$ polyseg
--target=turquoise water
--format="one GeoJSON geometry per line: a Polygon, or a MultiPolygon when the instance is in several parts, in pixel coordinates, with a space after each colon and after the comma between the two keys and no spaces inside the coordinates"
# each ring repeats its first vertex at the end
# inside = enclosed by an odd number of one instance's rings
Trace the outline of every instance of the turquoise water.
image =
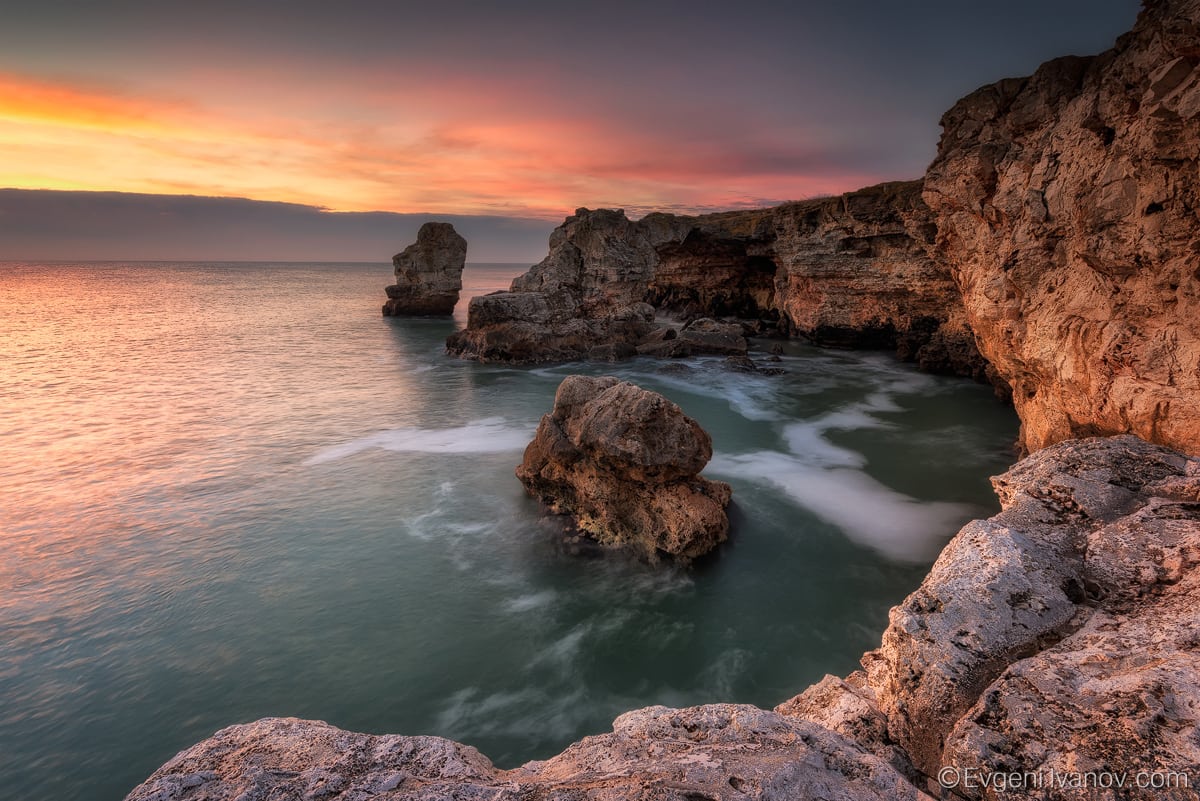
{"type": "MultiPolygon", "coordinates": [[[[962,522],[995,508],[986,478],[1008,466],[1017,420],[984,386],[918,374],[884,356],[789,347],[779,378],[727,373],[714,359],[689,359],[687,373],[664,373],[657,361],[535,368],[484,366],[448,359],[441,346],[457,321],[387,319],[378,314],[391,268],[381,265],[0,265],[0,785],[13,798],[115,801],[179,750],[232,723],[275,714],[317,718],[354,730],[449,736],[476,745],[502,767],[550,755],[581,735],[606,731],[617,714],[635,706],[730,701],[775,705],[828,672],[847,673],[880,636],[888,609],[918,584],[934,554],[962,522]],[[561,378],[574,372],[615,374],[669,395],[712,434],[716,455],[707,472],[734,485],[733,538],[717,554],[686,571],[571,552],[512,472],[561,378]]],[[[504,287],[519,267],[473,264],[465,275],[469,294],[504,287]]]]}

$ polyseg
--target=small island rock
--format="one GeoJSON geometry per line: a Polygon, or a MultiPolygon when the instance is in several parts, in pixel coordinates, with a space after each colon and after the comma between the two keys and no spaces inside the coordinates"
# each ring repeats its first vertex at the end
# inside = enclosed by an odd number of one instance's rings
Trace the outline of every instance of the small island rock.
{"type": "Polygon", "coordinates": [[[416,242],[393,257],[396,283],[385,288],[389,298],[381,310],[384,316],[417,315],[451,315],[457,302],[462,285],[462,273],[466,260],[467,242],[449,223],[427,222],[420,228],[416,242]]]}
{"type": "Polygon", "coordinates": [[[664,555],[685,563],[709,551],[726,538],[729,524],[725,509],[732,495],[729,485],[698,476],[712,456],[711,437],[673,402],[658,394],[611,377],[568,376],[557,389],[553,411],[545,415],[516,472],[529,493],[547,505],[554,513],[571,514],[579,528],[605,546],[630,547],[652,561],[664,555]]]}

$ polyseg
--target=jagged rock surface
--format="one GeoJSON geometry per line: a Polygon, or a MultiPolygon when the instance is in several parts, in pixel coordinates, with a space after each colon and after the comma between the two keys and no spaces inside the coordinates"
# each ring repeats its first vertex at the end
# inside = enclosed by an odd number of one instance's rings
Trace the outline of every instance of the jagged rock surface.
{"type": "Polygon", "coordinates": [[[713,454],[710,436],[666,397],[612,377],[568,376],[558,388],[552,412],[545,414],[516,474],[527,490],[555,512],[570,515],[578,527],[603,545],[631,548],[652,560],[664,555],[686,562],[708,552],[728,536],[728,520],[725,510],[732,492],[727,484],[698,476],[713,454]]]}
{"type": "Polygon", "coordinates": [[[653,272],[654,251],[636,226],[620,211],[579,209],[551,234],[549,255],[525,274],[513,280],[510,290],[473,298],[468,307],[468,326],[447,338],[447,349],[451,354],[486,362],[526,363],[583,359],[596,347],[626,346],[631,355],[635,344],[651,331],[654,309],[643,302],[644,286],[653,272]]]}
{"type": "Polygon", "coordinates": [[[419,230],[416,242],[392,258],[396,283],[385,288],[388,296],[382,311],[385,316],[418,315],[451,315],[459,297],[468,243],[449,223],[427,222],[419,230]]]}
{"type": "MultiPolygon", "coordinates": [[[[1200,777],[1200,543],[1200,461],[1129,436],[1063,442],[1028,457],[994,482],[1004,510],[989,520],[970,523],[954,538],[920,588],[894,610],[879,649],[863,656],[864,670],[843,679],[829,677],[770,712],[747,706],[718,704],[676,710],[650,706],[618,717],[612,733],[583,739],[551,759],[500,772],[474,749],[435,737],[376,736],[350,733],[316,722],[270,719],[224,730],[169,761],[128,797],[130,801],[232,801],[239,798],[420,799],[780,799],[925,799],[924,789],[942,797],[1053,801],[1200,798],[1195,787],[1126,788],[1119,793],[1028,786],[1001,794],[960,784],[952,794],[939,792],[931,778],[948,768],[957,776],[1009,773],[1069,776],[1094,771],[1134,777],[1164,771],[1200,777]]],[[[567,406],[586,402],[584,393],[563,399],[567,406]]],[[[646,464],[646,473],[679,469],[646,464]]]]}
{"type": "Polygon", "coordinates": [[[930,371],[985,377],[986,365],[976,350],[949,269],[928,253],[935,226],[921,198],[921,183],[881,184],[834,198],[786,204],[777,208],[697,216],[653,214],[633,223],[621,211],[580,209],[552,234],[548,258],[514,281],[509,292],[472,299],[467,329],[450,336],[446,347],[455,355],[486,361],[534,362],[584,358],[598,345],[634,346],[644,355],[675,356],[709,352],[727,355],[735,351],[720,347],[710,351],[704,342],[647,342],[655,309],[677,314],[686,323],[702,317],[737,320],[762,336],[796,334],[825,345],[886,348],[930,371]]]}
{"type": "Polygon", "coordinates": [[[932,801],[889,765],[846,738],[810,722],[743,705],[716,704],[677,710],[657,706],[633,711],[616,718],[612,733],[585,738],[554,758],[505,771],[496,769],[475,749],[435,737],[380,736],[345,732],[320,722],[273,718],[225,729],[171,760],[127,797],[127,801],[223,801],[258,799],[323,799],[327,801],[446,801],[553,801],[679,801],[683,800],[778,801],[817,798],[833,801],[932,801]]]}
{"type": "MultiPolygon", "coordinates": [[[[1105,771],[1128,774],[1172,769],[1200,776],[1200,629],[1195,613],[1200,599],[1200,493],[1200,461],[1129,436],[1064,442],[1035,454],[993,481],[1004,508],[995,518],[969,523],[949,544],[920,588],[893,611],[880,648],[862,660],[878,707],[887,720],[888,734],[927,776],[947,767],[962,771],[1035,773],[1105,771]]],[[[1121,798],[1169,797],[1149,790],[1121,798]]],[[[966,797],[990,797],[961,788],[966,797]]],[[[1082,797],[1052,792],[1046,798],[1082,797]]]]}
{"type": "Polygon", "coordinates": [[[1200,1],[1160,0],[1148,4],[1134,29],[1111,50],[1093,58],[1064,58],[1046,63],[1030,78],[1005,80],[966,96],[945,115],[939,152],[926,177],[924,197],[937,216],[939,252],[954,269],[982,353],[1012,386],[1025,448],[1032,450],[1072,437],[1128,432],[1191,453],[1200,453],[1200,129],[1200,1]]]}

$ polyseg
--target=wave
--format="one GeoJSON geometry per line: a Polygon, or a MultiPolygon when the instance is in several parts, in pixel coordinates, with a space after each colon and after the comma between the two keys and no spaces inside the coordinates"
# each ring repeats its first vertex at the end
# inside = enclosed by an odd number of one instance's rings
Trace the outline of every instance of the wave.
{"type": "Polygon", "coordinates": [[[387,451],[448,454],[466,454],[497,453],[523,450],[532,438],[535,430],[531,425],[510,425],[502,418],[488,418],[457,427],[437,429],[412,427],[386,430],[322,449],[305,461],[306,466],[342,459],[372,448],[379,448],[387,451]]]}
{"type": "Polygon", "coordinates": [[[716,456],[707,470],[715,474],[771,484],[784,492],[789,499],[842,530],[851,541],[871,548],[896,561],[919,563],[930,561],[951,534],[973,515],[974,508],[966,504],[922,501],[889,488],[856,467],[814,463],[797,456],[773,451],[764,451],[733,456],[716,456]]]}

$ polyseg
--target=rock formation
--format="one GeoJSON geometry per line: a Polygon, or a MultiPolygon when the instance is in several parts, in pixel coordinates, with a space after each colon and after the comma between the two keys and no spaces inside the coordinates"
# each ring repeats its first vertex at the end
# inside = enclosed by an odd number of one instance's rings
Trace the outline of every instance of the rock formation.
{"type": "MultiPolygon", "coordinates": [[[[919,589],[895,609],[879,650],[863,657],[867,683],[886,722],[888,735],[927,776],[946,766],[959,770],[1040,772],[1109,771],[1135,773],[1174,770],[1200,776],[1200,625],[1195,614],[1200,592],[1200,462],[1130,436],[1069,441],[1038,452],[993,481],[1004,510],[998,516],[966,525],[945,549],[919,589]]],[[[1125,797],[1168,797],[1148,792],[1125,797]]]]}
{"type": "Polygon", "coordinates": [[[570,515],[578,527],[603,545],[630,548],[652,560],[664,555],[684,563],[708,552],[727,537],[728,521],[725,510],[731,495],[729,485],[698,476],[712,456],[711,438],[699,425],[665,397],[611,377],[568,376],[558,388],[552,412],[545,415],[516,472],[528,492],[557,513],[570,515]]]}
{"type": "Polygon", "coordinates": [[[462,285],[462,273],[465,263],[467,244],[450,223],[428,222],[421,226],[415,243],[393,257],[393,261],[396,283],[386,287],[388,298],[381,312],[386,316],[417,315],[451,315],[457,302],[462,285]]]}
{"type": "Polygon", "coordinates": [[[654,252],[637,227],[618,211],[580,209],[551,234],[548,257],[512,282],[511,290],[473,298],[468,308],[468,328],[451,335],[446,344],[450,353],[483,361],[522,362],[564,361],[585,358],[593,348],[607,349],[605,354],[623,346],[629,356],[636,342],[650,331],[654,310],[643,302],[644,286],[653,269],[654,252]]]}
{"type": "Polygon", "coordinates": [[[778,801],[818,798],[830,801],[932,801],[884,761],[837,734],[801,720],[747,706],[722,704],[679,710],[655,707],[629,712],[615,720],[613,733],[585,738],[552,759],[503,772],[473,748],[439,738],[350,733],[320,722],[291,719],[267,719],[225,729],[171,760],[128,796],[126,801],[230,801],[246,799],[303,799],[405,801],[551,801],[672,801],[710,799],[752,799],[778,801]]]}
{"type": "MultiPolygon", "coordinates": [[[[655,706],[623,714],[609,734],[585,738],[551,759],[502,772],[474,749],[439,738],[357,735],[316,722],[270,719],[226,729],[172,759],[130,794],[128,801],[221,801],[253,797],[356,799],[665,799],[925,799],[940,795],[938,776],[960,797],[976,799],[1193,799],[1200,768],[1200,570],[1200,460],[1124,435],[1061,443],[1028,457],[994,482],[1004,510],[989,520],[969,522],[949,544],[919,589],[893,610],[879,649],[863,656],[863,670],[843,679],[829,677],[770,712],[743,705],[716,704],[675,710],[655,706]],[[1071,779],[1089,773],[1126,778],[1121,794],[1056,789],[1054,776],[1071,779]],[[999,773],[1044,777],[1045,786],[996,794],[978,786],[979,777],[999,773]],[[1160,786],[1136,787],[1139,776],[1160,786]]],[[[599,393],[636,391],[609,378],[567,380],[558,394],[567,410],[583,411],[599,393]]],[[[648,474],[660,469],[635,444],[622,443],[619,451],[648,474]]],[[[563,415],[576,431],[603,422],[586,413],[563,415]]],[[[539,440],[552,448],[579,449],[565,433],[539,440]]]]}
{"type": "Polygon", "coordinates": [[[1112,49],[1094,58],[1063,58],[1045,64],[1030,78],[1001,81],[965,97],[945,115],[939,153],[927,176],[924,197],[938,218],[937,248],[954,271],[964,298],[967,317],[984,355],[1012,386],[1025,448],[1033,450],[1070,437],[1127,432],[1192,453],[1200,453],[1200,170],[1200,1],[1160,0],[1148,3],[1135,28],[1112,49]]]}
{"type": "Polygon", "coordinates": [[[451,354],[483,361],[538,362],[641,354],[667,356],[736,352],[723,345],[710,349],[706,336],[667,345],[651,324],[658,309],[691,321],[701,316],[736,321],[759,335],[801,335],[819,344],[893,349],[926,370],[983,377],[987,367],[975,349],[949,269],[929,255],[935,226],[921,199],[921,182],[881,184],[838,197],[788,204],[776,208],[690,217],[655,213],[633,223],[621,211],[580,209],[552,234],[548,258],[514,281],[509,291],[472,299],[467,328],[451,336],[446,344],[451,354]]]}

